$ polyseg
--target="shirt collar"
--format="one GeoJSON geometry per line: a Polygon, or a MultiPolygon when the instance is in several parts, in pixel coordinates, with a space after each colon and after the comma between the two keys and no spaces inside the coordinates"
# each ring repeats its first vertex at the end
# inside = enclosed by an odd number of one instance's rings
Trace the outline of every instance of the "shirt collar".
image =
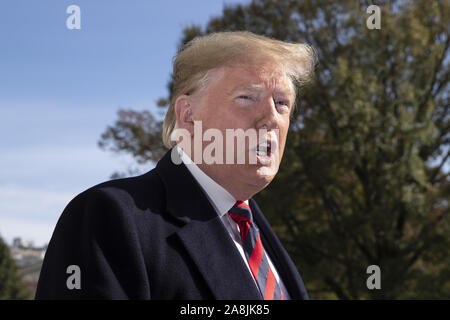
{"type": "MultiPolygon", "coordinates": [[[[237,200],[224,188],[205,173],[199,168],[181,148],[175,145],[182,161],[204,191],[215,209],[218,215],[221,217],[227,213],[235,204],[237,200]]],[[[244,202],[248,204],[248,200],[244,202]]]]}

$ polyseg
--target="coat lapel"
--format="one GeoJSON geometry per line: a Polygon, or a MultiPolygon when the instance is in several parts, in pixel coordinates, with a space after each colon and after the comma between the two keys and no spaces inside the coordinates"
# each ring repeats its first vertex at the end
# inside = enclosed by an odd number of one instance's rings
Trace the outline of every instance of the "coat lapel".
{"type": "Polygon", "coordinates": [[[156,168],[165,186],[166,192],[166,210],[184,224],[177,233],[178,236],[214,295],[215,299],[227,300],[236,299],[248,299],[252,300],[261,299],[260,294],[243,260],[219,217],[195,179],[179,158],[177,152],[172,152],[172,148],[158,163],[156,168]]]}
{"type": "Polygon", "coordinates": [[[188,252],[195,262],[199,270],[211,289],[216,299],[223,300],[252,300],[261,299],[259,292],[239,253],[236,249],[230,238],[218,217],[208,221],[192,221],[179,231],[178,235],[184,244],[188,252]]]}

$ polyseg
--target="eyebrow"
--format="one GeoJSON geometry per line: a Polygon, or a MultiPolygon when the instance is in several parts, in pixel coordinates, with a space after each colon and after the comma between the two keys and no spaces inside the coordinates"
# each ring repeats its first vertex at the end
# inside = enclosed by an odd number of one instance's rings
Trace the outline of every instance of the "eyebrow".
{"type": "MultiPolygon", "coordinates": [[[[231,92],[242,91],[248,90],[249,91],[262,91],[266,89],[265,85],[263,84],[251,84],[253,85],[248,85],[238,86],[232,89],[231,92]]],[[[293,90],[291,88],[287,89],[276,89],[275,92],[277,94],[292,96],[292,97],[295,96],[295,93],[291,91],[293,90]]]]}

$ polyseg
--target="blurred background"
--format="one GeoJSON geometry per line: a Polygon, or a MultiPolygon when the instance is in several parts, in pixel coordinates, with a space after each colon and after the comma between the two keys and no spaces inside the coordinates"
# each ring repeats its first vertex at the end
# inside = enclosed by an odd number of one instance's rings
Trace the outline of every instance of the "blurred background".
{"type": "Polygon", "coordinates": [[[301,90],[292,122],[282,166],[275,180],[255,197],[297,266],[312,299],[450,299],[450,222],[449,213],[450,183],[449,39],[450,7],[449,1],[268,0],[113,1],[7,0],[0,5],[0,299],[32,299],[43,257],[60,214],[71,199],[84,190],[105,180],[141,174],[153,168],[155,163],[166,151],[161,142],[161,125],[171,94],[171,60],[182,45],[198,35],[227,30],[245,30],[287,41],[308,43],[316,48],[318,59],[315,82],[301,90]],[[366,285],[368,265],[379,265],[381,272],[381,290],[369,290],[366,285]],[[68,29],[66,8],[74,4],[80,7],[81,29],[68,29]],[[380,29],[369,29],[369,5],[378,5],[380,29]]]}

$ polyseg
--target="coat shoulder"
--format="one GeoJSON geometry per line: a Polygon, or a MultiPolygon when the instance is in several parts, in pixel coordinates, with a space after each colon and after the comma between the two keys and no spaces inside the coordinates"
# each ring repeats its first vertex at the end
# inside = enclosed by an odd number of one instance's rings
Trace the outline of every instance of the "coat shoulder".
{"type": "Polygon", "coordinates": [[[160,178],[154,169],[146,173],[138,176],[106,181],[91,187],[74,197],[67,207],[69,208],[74,205],[96,205],[100,205],[115,206],[128,212],[134,212],[130,209],[155,210],[162,209],[165,204],[165,192],[164,187],[160,178]]]}

